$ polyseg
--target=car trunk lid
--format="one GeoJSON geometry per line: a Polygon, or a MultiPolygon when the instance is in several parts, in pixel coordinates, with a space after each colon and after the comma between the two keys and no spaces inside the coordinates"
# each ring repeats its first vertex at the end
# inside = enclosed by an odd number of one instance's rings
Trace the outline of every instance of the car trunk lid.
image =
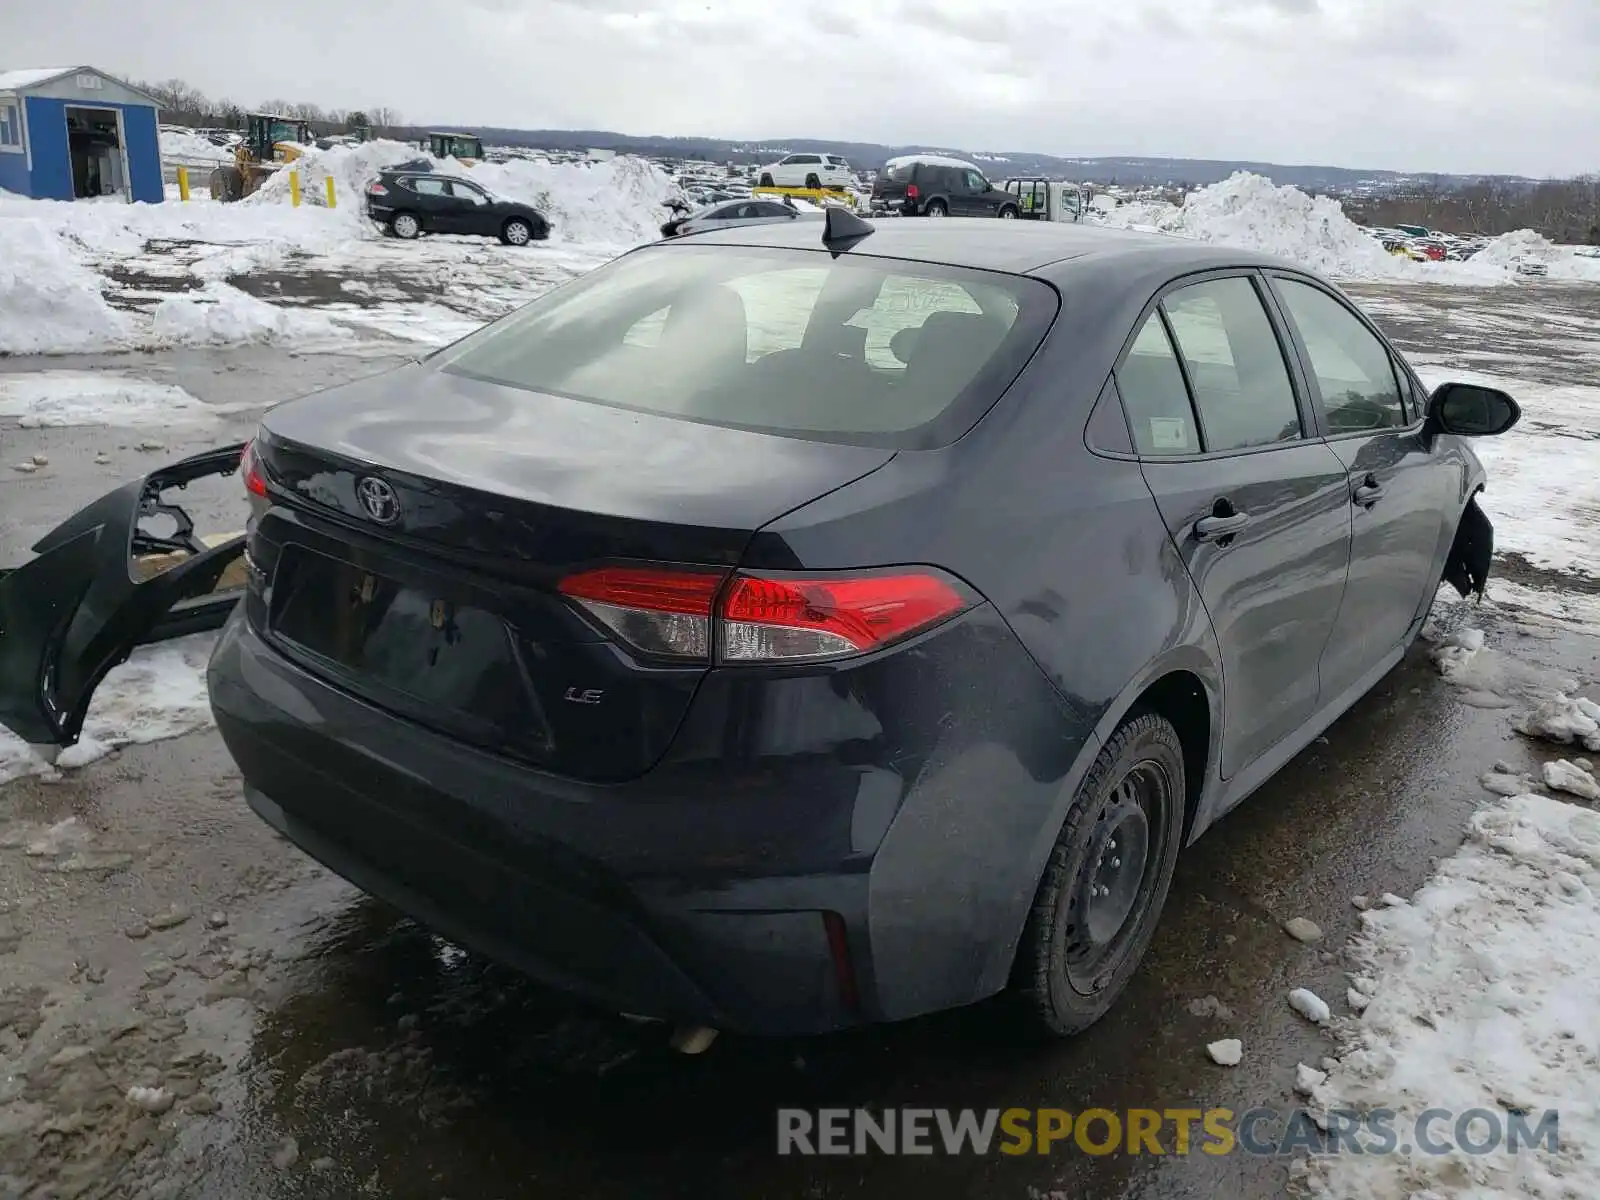
{"type": "Polygon", "coordinates": [[[249,553],[265,584],[249,601],[250,618],[272,643],[310,670],[384,708],[472,743],[581,779],[624,779],[646,771],[666,748],[708,664],[649,660],[628,651],[557,591],[562,579],[604,563],[660,563],[732,571],[753,531],[793,508],[889,462],[893,451],[731,429],[520,389],[415,366],[282,406],[266,416],[254,448],[271,497],[252,534],[249,553]]]}

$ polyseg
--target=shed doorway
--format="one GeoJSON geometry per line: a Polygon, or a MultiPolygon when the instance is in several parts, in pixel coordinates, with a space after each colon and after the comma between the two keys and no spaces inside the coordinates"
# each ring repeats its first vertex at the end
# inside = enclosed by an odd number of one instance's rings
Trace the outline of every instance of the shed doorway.
{"type": "Polygon", "coordinates": [[[65,110],[68,132],[74,199],[129,195],[128,174],[120,111],[113,109],[68,106],[65,110]]]}

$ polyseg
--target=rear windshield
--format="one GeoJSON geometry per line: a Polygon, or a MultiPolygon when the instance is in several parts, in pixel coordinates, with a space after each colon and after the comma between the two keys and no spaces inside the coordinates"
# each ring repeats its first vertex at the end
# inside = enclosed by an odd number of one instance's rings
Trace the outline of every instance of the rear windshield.
{"type": "Polygon", "coordinates": [[[909,162],[897,164],[886,165],[882,173],[883,178],[893,182],[902,183],[911,179],[915,164],[909,162]]]}
{"type": "Polygon", "coordinates": [[[434,359],[445,370],[504,385],[701,422],[831,441],[910,448],[945,444],[970,428],[1002,393],[1038,345],[1058,309],[1055,290],[1032,278],[848,254],[833,259],[827,252],[699,245],[644,250],[625,256],[454,344],[434,359]]]}

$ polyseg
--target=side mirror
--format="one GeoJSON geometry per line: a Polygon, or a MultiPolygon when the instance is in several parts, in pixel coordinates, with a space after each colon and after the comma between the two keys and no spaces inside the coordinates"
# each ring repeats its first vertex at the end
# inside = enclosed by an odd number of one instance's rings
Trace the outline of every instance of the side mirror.
{"type": "Polygon", "coordinates": [[[1491,436],[1506,432],[1520,420],[1521,409],[1510,395],[1497,389],[1471,384],[1447,382],[1435,389],[1430,397],[1427,415],[1428,423],[1443,432],[1461,436],[1491,436]]]}

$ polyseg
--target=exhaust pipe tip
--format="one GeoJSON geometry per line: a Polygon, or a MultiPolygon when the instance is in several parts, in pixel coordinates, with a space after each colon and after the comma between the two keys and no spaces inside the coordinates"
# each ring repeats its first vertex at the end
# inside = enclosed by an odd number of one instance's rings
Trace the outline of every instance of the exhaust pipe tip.
{"type": "Polygon", "coordinates": [[[674,1051],[687,1055],[698,1055],[707,1050],[717,1038],[719,1030],[703,1026],[679,1026],[670,1037],[669,1045],[674,1051]]]}

